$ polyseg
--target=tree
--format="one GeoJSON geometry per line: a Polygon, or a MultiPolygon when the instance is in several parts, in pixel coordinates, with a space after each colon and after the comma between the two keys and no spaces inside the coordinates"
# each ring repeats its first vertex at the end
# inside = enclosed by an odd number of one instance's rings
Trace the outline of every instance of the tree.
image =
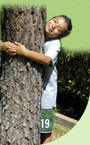
{"type": "MultiPolygon", "coordinates": [[[[1,137],[2,145],[4,144],[25,145],[36,145],[40,144],[40,124],[41,106],[42,84],[42,66],[32,61],[20,56],[15,56],[13,57],[8,55],[3,52],[2,55],[1,60],[2,60],[1,64],[0,83],[0,95],[1,117],[1,137]],[[6,144],[4,143],[7,142],[6,144]]],[[[44,43],[44,33],[46,9],[44,8],[38,8],[30,7],[32,8],[25,7],[19,8],[21,7],[7,7],[9,8],[4,8],[4,20],[2,24],[2,40],[5,41],[15,42],[16,41],[21,43],[25,45],[27,49],[33,50],[36,51],[43,53],[44,43]]]]}

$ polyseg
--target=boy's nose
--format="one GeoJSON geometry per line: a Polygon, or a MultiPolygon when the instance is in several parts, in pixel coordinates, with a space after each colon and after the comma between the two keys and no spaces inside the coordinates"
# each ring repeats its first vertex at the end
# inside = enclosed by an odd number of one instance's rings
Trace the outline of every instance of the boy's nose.
{"type": "Polygon", "coordinates": [[[58,27],[58,24],[53,24],[52,26],[53,30],[58,27]]]}

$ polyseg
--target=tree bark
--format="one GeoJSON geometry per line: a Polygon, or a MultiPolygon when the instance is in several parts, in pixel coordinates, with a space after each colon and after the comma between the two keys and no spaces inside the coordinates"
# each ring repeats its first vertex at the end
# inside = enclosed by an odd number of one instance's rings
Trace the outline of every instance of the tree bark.
{"type": "MultiPolygon", "coordinates": [[[[2,55],[1,69],[0,78],[0,97],[1,119],[1,130],[0,128],[1,135],[0,140],[1,138],[2,145],[9,145],[7,144],[14,145],[39,145],[40,143],[40,128],[41,106],[42,84],[42,65],[40,65],[30,60],[20,56],[15,56],[13,57],[8,55],[3,52],[2,55]]],[[[2,40],[5,41],[16,42],[14,41],[19,42],[25,45],[27,49],[33,50],[38,52],[43,53],[44,47],[44,33],[46,13],[46,9],[44,8],[38,8],[30,7],[32,8],[22,7],[23,8],[17,7],[13,7],[15,8],[7,7],[9,8],[4,8],[4,21],[2,25],[2,40]]]]}

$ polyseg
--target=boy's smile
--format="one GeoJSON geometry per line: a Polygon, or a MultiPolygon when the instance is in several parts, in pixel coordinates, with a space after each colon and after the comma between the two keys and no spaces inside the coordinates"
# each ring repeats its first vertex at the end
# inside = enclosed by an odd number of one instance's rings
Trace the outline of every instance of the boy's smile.
{"type": "Polygon", "coordinates": [[[52,26],[50,24],[48,27],[48,30],[52,32],[53,30],[52,26]]]}
{"type": "Polygon", "coordinates": [[[62,34],[67,28],[67,24],[64,18],[62,17],[56,17],[52,19],[46,23],[46,40],[54,38],[58,38],[60,34],[62,34]]]}

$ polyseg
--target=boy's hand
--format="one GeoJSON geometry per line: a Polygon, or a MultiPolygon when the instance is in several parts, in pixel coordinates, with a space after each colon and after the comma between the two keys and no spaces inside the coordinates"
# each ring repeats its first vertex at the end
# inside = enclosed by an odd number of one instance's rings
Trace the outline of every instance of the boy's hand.
{"type": "Polygon", "coordinates": [[[24,45],[23,45],[19,43],[15,42],[16,46],[15,44],[15,53],[18,55],[25,56],[25,54],[27,50],[24,45]]]}
{"type": "Polygon", "coordinates": [[[15,53],[15,49],[14,48],[15,46],[16,45],[10,42],[2,42],[1,46],[1,50],[7,53],[8,53],[8,54],[13,56],[15,53]],[[11,48],[13,49],[10,51],[8,51],[10,47],[11,48]]]}

